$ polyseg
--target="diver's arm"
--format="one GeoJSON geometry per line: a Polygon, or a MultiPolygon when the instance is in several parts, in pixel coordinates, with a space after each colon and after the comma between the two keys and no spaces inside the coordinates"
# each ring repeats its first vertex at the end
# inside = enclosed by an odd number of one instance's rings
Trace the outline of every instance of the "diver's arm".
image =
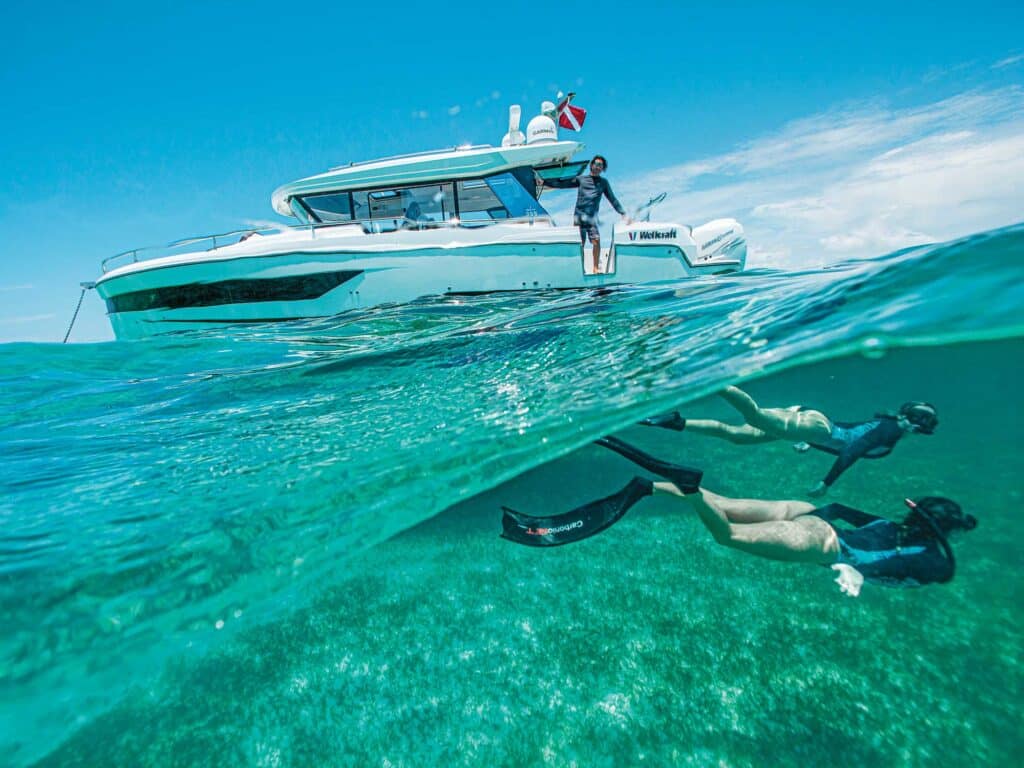
{"type": "Polygon", "coordinates": [[[906,588],[917,588],[932,584],[941,584],[949,582],[955,574],[955,560],[951,559],[952,551],[945,552],[940,542],[940,547],[926,546],[923,552],[917,547],[913,547],[911,552],[896,550],[873,562],[864,564],[862,568],[862,575],[881,585],[906,588]]]}
{"type": "Polygon", "coordinates": [[[833,503],[815,510],[814,514],[819,517],[828,522],[839,520],[846,522],[856,527],[860,527],[879,520],[885,519],[838,503],[833,503]]]}
{"type": "Polygon", "coordinates": [[[851,443],[840,452],[825,478],[822,482],[826,488],[831,487],[841,474],[845,471],[876,444],[872,437],[875,430],[871,430],[866,434],[851,443]]]}

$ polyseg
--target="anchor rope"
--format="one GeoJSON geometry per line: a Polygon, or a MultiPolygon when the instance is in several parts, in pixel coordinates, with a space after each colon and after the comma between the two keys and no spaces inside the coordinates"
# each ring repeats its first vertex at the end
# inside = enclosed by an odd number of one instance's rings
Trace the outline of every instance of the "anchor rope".
{"type": "Polygon", "coordinates": [[[94,287],[94,284],[83,283],[79,299],[66,333],[62,342],[63,343],[67,343],[83,302],[85,294],[90,288],[94,287]]]}

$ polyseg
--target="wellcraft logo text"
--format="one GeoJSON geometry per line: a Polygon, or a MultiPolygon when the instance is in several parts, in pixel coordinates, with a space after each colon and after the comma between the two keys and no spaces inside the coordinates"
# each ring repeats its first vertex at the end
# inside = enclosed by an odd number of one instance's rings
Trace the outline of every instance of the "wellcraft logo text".
{"type": "Polygon", "coordinates": [[[650,240],[673,239],[677,237],[677,229],[669,230],[642,230],[629,232],[629,237],[630,241],[643,240],[650,240]]]}

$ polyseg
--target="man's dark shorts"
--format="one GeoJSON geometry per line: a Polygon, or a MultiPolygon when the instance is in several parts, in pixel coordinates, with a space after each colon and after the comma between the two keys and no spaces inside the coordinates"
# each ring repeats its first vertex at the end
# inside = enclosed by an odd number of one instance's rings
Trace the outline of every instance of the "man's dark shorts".
{"type": "Polygon", "coordinates": [[[574,222],[579,228],[581,239],[581,243],[585,245],[588,239],[592,242],[600,242],[600,236],[599,229],[595,220],[576,216],[574,222]]]}

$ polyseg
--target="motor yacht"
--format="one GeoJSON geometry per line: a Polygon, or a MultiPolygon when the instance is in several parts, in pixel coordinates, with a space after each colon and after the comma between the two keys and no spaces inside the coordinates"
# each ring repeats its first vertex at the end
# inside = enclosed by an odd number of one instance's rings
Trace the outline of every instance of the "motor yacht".
{"type": "Polygon", "coordinates": [[[587,161],[578,158],[585,145],[558,137],[554,121],[542,114],[531,120],[525,135],[518,128],[518,107],[512,107],[509,130],[500,146],[464,146],[345,165],[280,186],[272,195],[273,209],[292,223],[268,229],[238,231],[178,241],[162,252],[136,248],[106,259],[94,288],[104,300],[116,338],[135,339],[180,330],[333,316],[342,312],[435,295],[580,288],[662,281],[741,270],[745,264],[746,242],[740,223],[724,218],[694,228],[680,223],[643,221],[616,225],[595,272],[589,243],[583,248],[578,226],[556,224],[541,202],[544,180],[570,178],[586,171],[587,161]]]}

